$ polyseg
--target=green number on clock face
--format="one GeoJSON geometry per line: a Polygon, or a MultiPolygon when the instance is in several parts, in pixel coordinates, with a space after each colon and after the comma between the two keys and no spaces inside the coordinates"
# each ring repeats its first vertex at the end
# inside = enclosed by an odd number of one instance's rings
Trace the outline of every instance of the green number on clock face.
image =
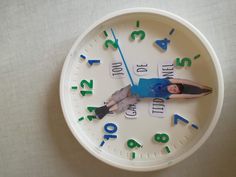
{"type": "Polygon", "coordinates": [[[80,84],[81,87],[84,88],[86,86],[91,89],[93,88],[93,80],[90,80],[89,82],[86,80],[82,80],[80,84]]]}
{"type": "Polygon", "coordinates": [[[169,136],[167,134],[163,133],[161,134],[155,134],[154,136],[154,140],[158,142],[165,143],[167,143],[169,140],[169,136]]]}
{"type": "Polygon", "coordinates": [[[132,149],[133,148],[137,147],[138,148],[142,147],[142,145],[138,143],[138,142],[133,139],[129,139],[127,142],[127,146],[132,149]]]}
{"type": "Polygon", "coordinates": [[[138,30],[140,31],[133,31],[131,34],[131,39],[134,40],[135,40],[135,38],[139,36],[141,41],[142,40],[145,38],[145,32],[142,30],[138,30]]]}
{"type": "Polygon", "coordinates": [[[92,91],[93,87],[93,80],[90,80],[89,82],[86,80],[82,80],[80,84],[81,87],[83,88],[88,87],[86,88],[90,90],[81,90],[80,92],[82,96],[89,95],[90,95],[94,92],[92,91]]]}
{"type": "Polygon", "coordinates": [[[181,67],[186,66],[191,66],[192,64],[191,59],[186,57],[182,59],[178,58],[176,58],[176,66],[183,66],[181,67]]]}
{"type": "Polygon", "coordinates": [[[111,46],[115,49],[119,48],[118,47],[118,46],[117,42],[109,39],[105,41],[105,46],[107,49],[110,45],[111,46]]]}

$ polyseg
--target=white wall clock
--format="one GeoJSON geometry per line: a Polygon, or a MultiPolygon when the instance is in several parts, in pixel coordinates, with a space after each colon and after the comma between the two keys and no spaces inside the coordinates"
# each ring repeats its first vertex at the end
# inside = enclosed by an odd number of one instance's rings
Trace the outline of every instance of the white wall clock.
{"type": "Polygon", "coordinates": [[[145,8],[136,8],[115,12],[101,19],[87,29],[85,33],[80,36],[74,44],[66,59],[61,76],[60,87],[60,95],[63,112],[68,126],[81,145],[97,158],[111,165],[124,169],[138,171],[146,171],[155,170],[167,167],[181,161],[197,150],[207,139],[216,125],[221,110],[223,99],[223,81],[221,69],[215,53],[206,38],[194,27],[180,17],[164,11],[145,8]],[[137,83],[140,77],[145,78],[172,77],[188,79],[213,87],[213,93],[203,97],[195,99],[174,100],[148,99],[131,106],[128,110],[120,114],[110,114],[99,120],[94,115],[94,108],[103,105],[112,93],[130,83],[129,76],[125,69],[119,50],[121,49],[134,83],[137,83]]]}

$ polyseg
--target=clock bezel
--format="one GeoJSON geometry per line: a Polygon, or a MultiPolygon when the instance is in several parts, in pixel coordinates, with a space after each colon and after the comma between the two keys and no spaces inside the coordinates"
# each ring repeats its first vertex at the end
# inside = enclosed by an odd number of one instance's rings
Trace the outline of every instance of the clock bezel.
{"type": "Polygon", "coordinates": [[[126,9],[114,12],[98,20],[85,31],[75,42],[66,58],[62,71],[60,81],[60,99],[64,116],[67,124],[71,131],[74,136],[82,146],[94,156],[100,160],[110,165],[120,168],[128,170],[137,171],[150,171],[165,168],[169,166],[173,165],[183,160],[188,157],[196,151],[208,138],[212,132],[219,118],[223,103],[224,92],[223,77],[219,61],[213,49],[210,44],[207,40],[198,29],[197,29],[191,24],[182,18],[176,15],[166,11],[150,8],[133,8],[131,9],[126,9]],[[70,57],[73,53],[72,53],[78,45],[88,33],[90,33],[94,28],[112,18],[117,17],[123,15],[131,14],[133,13],[148,13],[153,14],[160,15],[175,21],[187,28],[193,33],[197,36],[197,37],[202,43],[209,53],[210,55],[216,71],[216,76],[218,81],[217,85],[218,89],[218,93],[217,104],[214,116],[210,124],[208,129],[198,142],[189,150],[170,162],[167,162],[160,165],[139,168],[132,166],[125,166],[107,159],[102,156],[102,153],[98,154],[95,150],[83,142],[80,137],[77,133],[74,126],[72,124],[69,117],[68,106],[65,101],[64,95],[64,91],[65,87],[64,87],[66,72],[69,63],[70,57]]]}

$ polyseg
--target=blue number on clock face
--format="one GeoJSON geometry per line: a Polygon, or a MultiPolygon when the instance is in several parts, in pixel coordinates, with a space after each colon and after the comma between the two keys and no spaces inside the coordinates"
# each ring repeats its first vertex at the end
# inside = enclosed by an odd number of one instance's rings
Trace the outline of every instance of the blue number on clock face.
{"type": "Polygon", "coordinates": [[[166,51],[167,49],[167,47],[170,42],[170,40],[166,38],[162,39],[164,40],[157,40],[156,39],[155,44],[163,50],[166,51]]]}
{"type": "Polygon", "coordinates": [[[108,140],[112,138],[112,139],[116,139],[117,137],[118,136],[114,133],[116,133],[118,128],[116,124],[114,123],[106,123],[104,126],[104,130],[106,134],[104,134],[103,138],[105,139],[101,142],[100,146],[103,146],[105,142],[105,140],[108,140]]]}
{"type": "MultiPolygon", "coordinates": [[[[178,123],[178,122],[182,122],[186,124],[189,124],[189,121],[185,118],[177,114],[174,114],[173,118],[174,124],[175,125],[179,124],[178,123]]],[[[192,123],[191,126],[192,128],[199,129],[199,127],[194,123],[192,123]]]]}
{"type": "MultiPolygon", "coordinates": [[[[168,39],[167,37],[163,39],[157,39],[155,42],[156,46],[161,49],[161,50],[165,52],[166,51],[167,51],[168,46],[170,43],[171,42],[170,39],[168,39]]],[[[170,36],[174,33],[175,29],[173,27],[169,33],[170,36]]]]}

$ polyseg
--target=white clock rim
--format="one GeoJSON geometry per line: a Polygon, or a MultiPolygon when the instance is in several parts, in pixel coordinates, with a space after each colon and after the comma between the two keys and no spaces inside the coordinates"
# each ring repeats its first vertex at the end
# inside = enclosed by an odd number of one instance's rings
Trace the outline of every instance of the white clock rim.
{"type": "Polygon", "coordinates": [[[152,171],[162,169],[173,165],[185,159],[195,152],[209,137],[213,131],[220,116],[221,110],[223,105],[224,91],[224,83],[223,76],[219,60],[213,48],[204,35],[195,27],[183,18],[176,15],[170,12],[163,10],[152,8],[140,7],[135,8],[130,8],[116,11],[112,13],[108,14],[94,23],[84,32],[77,39],[74,43],[70,51],[65,60],[61,74],[60,81],[60,99],[63,113],[67,124],[72,133],[79,143],[90,153],[98,159],[112,166],[127,170],[134,171],[152,171]],[[112,18],[117,17],[123,15],[131,14],[133,13],[148,13],[152,14],[161,15],[177,22],[186,27],[197,36],[209,53],[215,68],[218,82],[218,100],[214,116],[210,124],[208,129],[198,142],[189,150],[179,156],[175,159],[171,161],[159,165],[144,167],[138,167],[123,165],[110,160],[105,158],[99,154],[94,151],[94,149],[88,146],[81,140],[73,126],[69,118],[69,114],[67,112],[64,95],[64,88],[65,90],[64,83],[66,70],[69,63],[70,57],[72,53],[75,49],[77,45],[81,42],[83,38],[97,26],[102,23],[112,18]]]}

